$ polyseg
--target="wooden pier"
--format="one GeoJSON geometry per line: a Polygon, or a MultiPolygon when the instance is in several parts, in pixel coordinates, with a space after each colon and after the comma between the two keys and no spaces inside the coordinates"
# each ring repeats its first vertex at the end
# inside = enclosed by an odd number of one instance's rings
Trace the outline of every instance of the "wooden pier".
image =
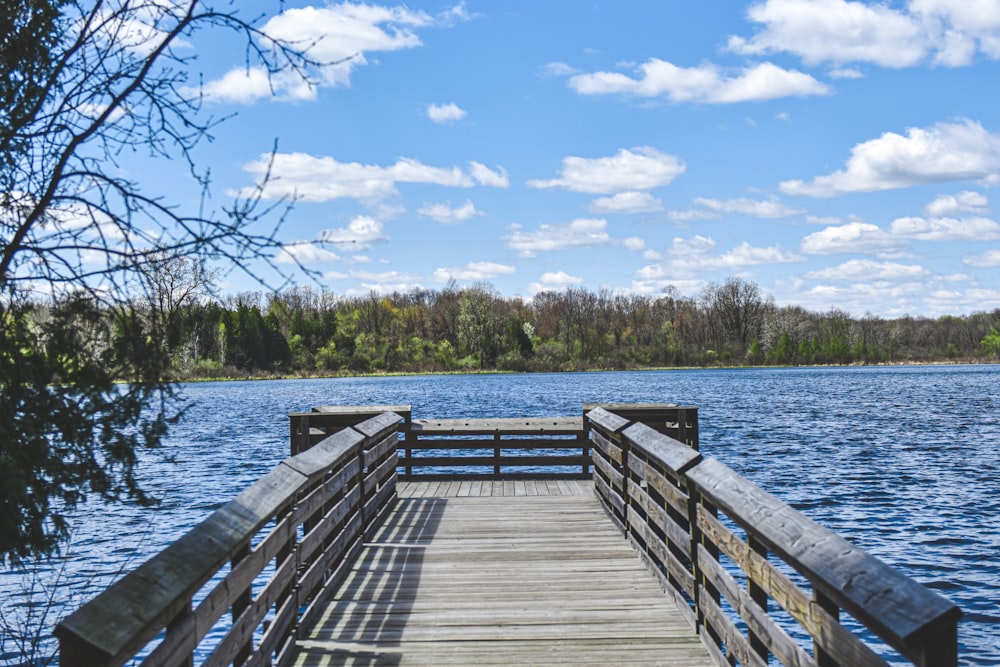
{"type": "Polygon", "coordinates": [[[580,417],[414,420],[408,406],[325,407],[291,416],[290,457],[183,537],[62,621],[57,628],[62,667],[142,665],[535,664],[791,665],[887,665],[886,658],[929,667],[956,665],[958,607],[815,523],[699,450],[696,408],[687,405],[585,405],[580,417]]]}

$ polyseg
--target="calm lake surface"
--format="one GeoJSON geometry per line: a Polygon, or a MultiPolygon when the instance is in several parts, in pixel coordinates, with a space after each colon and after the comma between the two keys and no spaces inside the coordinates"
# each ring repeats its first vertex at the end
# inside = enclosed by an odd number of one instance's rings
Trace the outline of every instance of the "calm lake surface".
{"type": "MultiPolygon", "coordinates": [[[[583,402],[670,402],[699,405],[701,452],[716,457],[784,501],[954,601],[965,612],[960,627],[961,663],[1000,666],[1000,366],[938,366],[930,367],[701,370],[512,375],[431,376],[191,384],[184,388],[192,407],[161,451],[143,454],[144,486],[162,501],[156,509],[92,506],[80,514],[65,576],[67,580],[48,625],[79,604],[90,587],[104,586],[121,570],[129,570],[172,541],[288,455],[288,412],[306,411],[316,405],[411,404],[415,418],[577,415],[583,402]]],[[[0,573],[0,606],[18,608],[14,577],[0,573]]]]}

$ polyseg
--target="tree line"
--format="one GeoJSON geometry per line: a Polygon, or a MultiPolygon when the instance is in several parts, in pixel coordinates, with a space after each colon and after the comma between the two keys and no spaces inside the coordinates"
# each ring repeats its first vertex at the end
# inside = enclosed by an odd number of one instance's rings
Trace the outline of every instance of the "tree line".
{"type": "Polygon", "coordinates": [[[175,261],[156,266],[142,301],[111,314],[106,343],[109,353],[157,330],[156,353],[166,356],[175,379],[269,375],[326,375],[391,372],[516,371],[552,371],[732,365],[765,365],[868,364],[996,359],[1000,352],[1000,309],[964,316],[883,318],[869,314],[859,318],[839,310],[817,313],[793,306],[779,306],[754,283],[735,277],[707,286],[698,298],[686,298],[670,292],[653,296],[571,288],[561,292],[543,292],[530,299],[502,296],[488,283],[348,297],[309,287],[298,287],[278,293],[247,292],[222,298],[210,298],[212,273],[199,272],[193,262],[175,261]]]}

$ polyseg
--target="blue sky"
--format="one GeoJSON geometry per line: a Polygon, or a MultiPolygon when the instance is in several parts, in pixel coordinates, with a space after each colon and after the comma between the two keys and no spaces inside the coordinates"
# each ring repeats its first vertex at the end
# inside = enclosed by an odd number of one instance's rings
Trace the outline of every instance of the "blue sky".
{"type": "MultiPolygon", "coordinates": [[[[469,0],[463,3],[323,4],[261,3],[268,29],[283,37],[315,43],[315,56],[325,61],[351,59],[313,72],[313,85],[247,70],[242,50],[222,37],[200,33],[191,44],[213,115],[235,114],[198,153],[212,168],[215,197],[248,191],[262,175],[267,153],[278,144],[266,197],[297,199],[282,232],[288,252],[321,275],[319,286],[348,295],[489,281],[504,295],[530,297],[540,290],[578,287],[655,295],[668,290],[695,297],[709,284],[735,275],[755,282],[779,304],[884,316],[966,314],[1000,307],[1000,97],[1000,0],[919,0],[875,3],[834,0],[563,2],[469,0]]],[[[236,271],[226,275],[227,290],[255,288],[236,271]]]]}

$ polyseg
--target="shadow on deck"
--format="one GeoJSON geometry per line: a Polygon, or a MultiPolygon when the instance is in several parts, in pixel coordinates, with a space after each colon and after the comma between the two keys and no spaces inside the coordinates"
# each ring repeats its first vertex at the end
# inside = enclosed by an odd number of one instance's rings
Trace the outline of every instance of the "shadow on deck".
{"type": "Polygon", "coordinates": [[[365,545],[356,565],[299,642],[295,665],[500,664],[668,664],[697,666],[714,664],[696,634],[605,515],[589,482],[566,482],[549,484],[530,480],[505,487],[487,483],[400,483],[400,498],[383,525],[365,545]],[[451,497],[407,497],[437,492],[451,497]]]}

